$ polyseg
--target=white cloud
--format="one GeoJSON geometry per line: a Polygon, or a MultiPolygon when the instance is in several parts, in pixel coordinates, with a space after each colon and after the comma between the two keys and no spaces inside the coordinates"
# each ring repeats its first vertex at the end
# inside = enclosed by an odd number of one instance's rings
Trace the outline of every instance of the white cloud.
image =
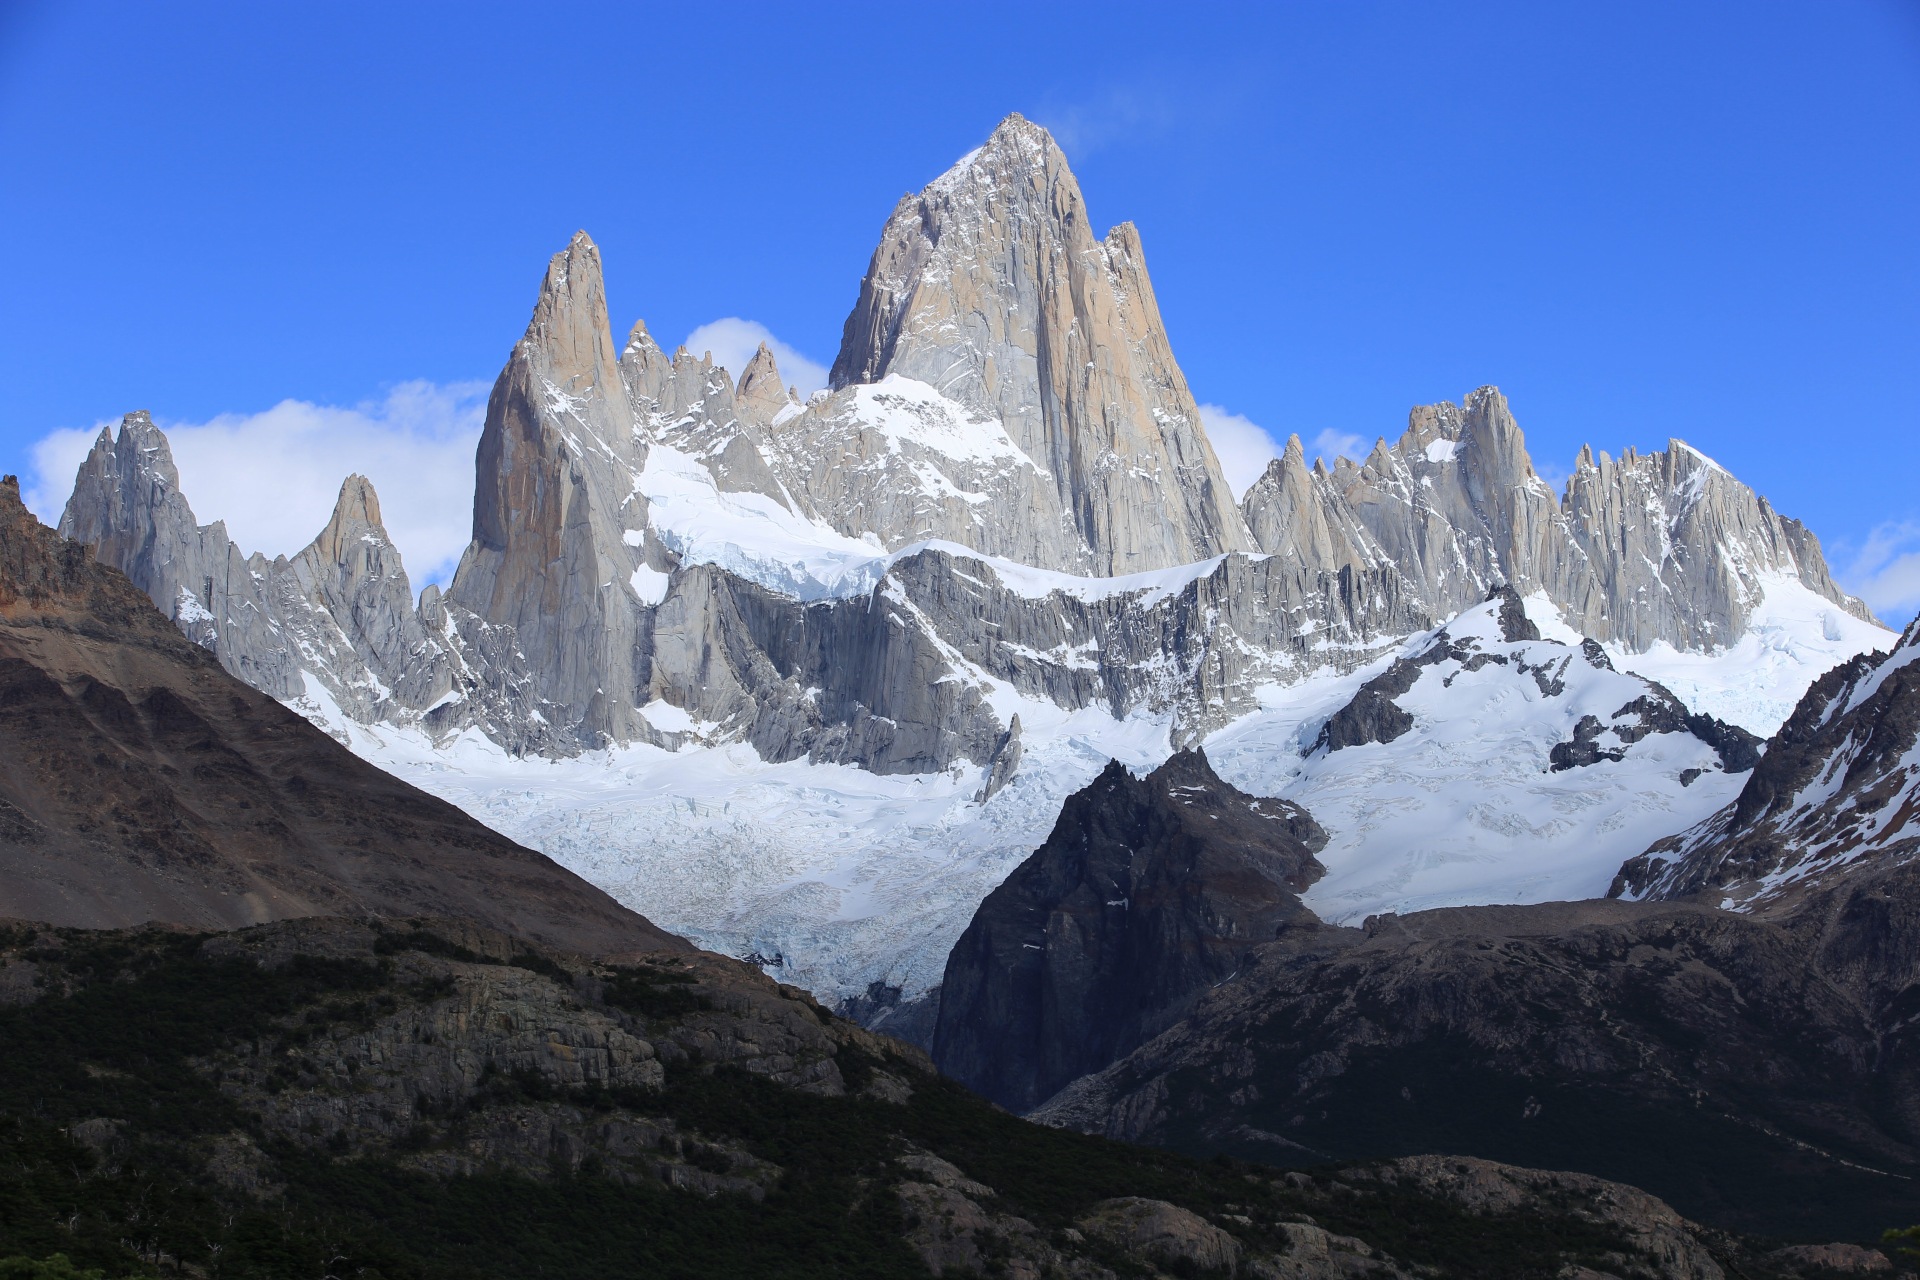
{"type": "Polygon", "coordinates": [[[1113,143],[1163,135],[1178,122],[1173,97],[1156,89],[1135,88],[1113,89],[1089,99],[1066,102],[1050,101],[1031,112],[1030,117],[1047,129],[1070,159],[1081,160],[1113,143]]]}
{"type": "Polygon", "coordinates": [[[1248,418],[1215,404],[1199,404],[1198,408],[1204,429],[1236,500],[1259,478],[1270,460],[1279,455],[1280,447],[1266,431],[1248,418]]]}
{"type": "MultiPolygon", "coordinates": [[[[1837,576],[1847,590],[1863,599],[1884,621],[1906,620],[1920,609],[1920,522],[1908,521],[1882,523],[1870,533],[1865,543],[1837,576]]],[[[1835,544],[1836,559],[1847,552],[1843,544],[1835,544]]]]}
{"type": "MultiPolygon", "coordinates": [[[[184,491],[199,521],[225,520],[229,534],[243,550],[273,556],[298,552],[326,525],[344,476],[355,471],[370,477],[380,498],[383,518],[417,590],[431,580],[445,583],[470,538],[475,449],[484,418],[487,383],[411,381],[392,387],[383,399],[345,408],[287,400],[256,414],[225,414],[203,423],[157,421],[168,437],[184,491]]],[[[31,509],[49,524],[58,522],[77,470],[101,428],[57,430],[36,443],[32,451],[35,474],[26,498],[31,509]]]]}
{"type": "Polygon", "coordinates": [[[1336,458],[1345,457],[1357,463],[1363,463],[1371,449],[1363,437],[1356,434],[1342,432],[1329,428],[1319,432],[1305,447],[1309,457],[1318,457],[1331,467],[1336,458]]]}
{"type": "Polygon", "coordinates": [[[688,335],[683,344],[695,354],[711,353],[714,362],[727,369],[736,382],[762,341],[766,343],[774,356],[783,379],[787,385],[797,388],[802,398],[828,385],[828,369],[775,337],[762,323],[736,317],[725,317],[700,326],[688,335]]]}

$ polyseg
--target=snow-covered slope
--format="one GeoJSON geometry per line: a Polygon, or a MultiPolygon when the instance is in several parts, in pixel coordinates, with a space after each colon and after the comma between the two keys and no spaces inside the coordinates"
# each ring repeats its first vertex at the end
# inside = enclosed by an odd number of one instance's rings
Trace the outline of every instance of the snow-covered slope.
{"type": "Polygon", "coordinates": [[[1765,911],[1790,907],[1804,890],[1859,871],[1920,855],[1920,622],[1915,622],[1890,653],[1861,656],[1832,671],[1814,684],[1770,743],[1767,756],[1730,805],[1689,829],[1659,842],[1624,866],[1612,891],[1628,898],[1661,899],[1702,895],[1728,908],[1765,911]]]}
{"type": "Polygon", "coordinates": [[[1211,736],[1206,747],[1219,775],[1246,791],[1283,797],[1304,806],[1329,833],[1329,846],[1318,855],[1329,872],[1304,895],[1308,905],[1330,921],[1354,923],[1368,914],[1455,905],[1532,902],[1602,896],[1619,865],[1613,856],[1711,814],[1738,792],[1744,775],[1727,771],[1752,764],[1700,737],[1671,696],[1637,675],[1615,670],[1597,644],[1571,645],[1502,628],[1498,601],[1468,609],[1442,629],[1412,637],[1398,653],[1354,674],[1275,691],[1273,705],[1211,736]],[[1330,725],[1360,722],[1346,708],[1376,706],[1382,695],[1406,720],[1386,710],[1344,747],[1330,725]]]}
{"type": "Polygon", "coordinates": [[[903,988],[910,998],[938,981],[949,950],[982,898],[1044,839],[1065,799],[1116,758],[1143,774],[1168,757],[1170,717],[1141,716],[1122,721],[1096,709],[1068,713],[1041,702],[1017,702],[1025,733],[1022,766],[1010,783],[984,804],[977,801],[984,770],[960,766],[943,773],[886,776],[847,765],[765,761],[746,744],[688,747],[676,752],[641,744],[559,760],[513,757],[475,731],[437,744],[414,730],[357,724],[317,701],[304,708],[345,738],[356,752],[580,874],[665,927],[727,954],[759,957],[770,973],[834,1000],[863,992],[875,980],[903,988]]]}

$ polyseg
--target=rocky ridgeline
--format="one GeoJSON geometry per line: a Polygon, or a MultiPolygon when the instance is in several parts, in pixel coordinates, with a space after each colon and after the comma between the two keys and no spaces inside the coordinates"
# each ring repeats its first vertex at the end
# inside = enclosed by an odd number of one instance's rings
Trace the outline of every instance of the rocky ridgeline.
{"type": "MultiPolygon", "coordinates": [[[[1778,732],[1735,802],[1694,827],[1660,842],[1625,865],[1611,889],[1612,896],[1646,900],[1703,899],[1769,916],[1794,913],[1806,898],[1829,891],[1833,883],[1882,875],[1886,866],[1913,862],[1920,848],[1920,676],[1920,622],[1914,622],[1890,654],[1865,654],[1819,678],[1778,732]]],[[[1906,963],[1920,969],[1920,951],[1909,941],[1906,963]]],[[[1890,940],[1875,938],[1876,950],[1890,940]]]]}
{"type": "Polygon", "coordinates": [[[1389,566],[1407,579],[1408,594],[1439,621],[1483,599],[1492,587],[1510,584],[1522,597],[1543,593],[1579,633],[1638,652],[1661,640],[1683,650],[1704,650],[1736,641],[1771,581],[1794,580],[1861,619],[1871,615],[1833,583],[1815,536],[1695,449],[1675,440],[1666,451],[1613,459],[1583,447],[1563,498],[1536,475],[1517,424],[1498,389],[1483,386],[1464,400],[1413,409],[1406,432],[1390,447],[1383,437],[1360,465],[1341,457],[1330,472],[1319,460],[1309,469],[1296,436],[1243,498],[1242,508],[1259,549],[1299,563],[1360,569],[1389,566]]]}
{"type": "Polygon", "coordinates": [[[513,752],[564,755],[617,743],[749,742],[767,759],[848,762],[886,773],[989,766],[1011,730],[1005,695],[1170,718],[1176,746],[1255,708],[1258,688],[1354,668],[1506,584],[1547,597],[1584,634],[1638,649],[1659,640],[1699,649],[1737,639],[1770,581],[1792,580],[1865,617],[1831,582],[1814,536],[1686,446],[1617,461],[1584,453],[1563,499],[1534,474],[1520,431],[1497,390],[1414,411],[1406,435],[1357,464],[1308,467],[1295,439],[1235,509],[1162,326],[1136,232],[1127,224],[1097,240],[1067,161],[1043,129],[1013,115],[976,152],[893,211],[848,320],[831,390],[802,405],[763,346],[738,377],[683,349],[668,358],[640,324],[616,347],[596,247],[582,232],[548,266],[529,325],[494,387],[478,452],[473,538],[447,591],[425,590],[417,606],[366,481],[350,478],[328,530],[291,560],[242,555],[221,524],[197,525],[161,435],[141,413],[101,437],[80,472],[60,530],[126,573],[231,672],[325,723],[410,724],[439,739],[474,727],[513,752]],[[825,587],[796,568],[792,536],[860,561],[825,587]]]}

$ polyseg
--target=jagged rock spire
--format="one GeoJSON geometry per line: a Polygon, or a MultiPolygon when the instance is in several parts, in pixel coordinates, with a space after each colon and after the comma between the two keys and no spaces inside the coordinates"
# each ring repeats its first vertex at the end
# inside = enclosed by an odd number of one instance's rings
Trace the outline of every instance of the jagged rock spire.
{"type": "Polygon", "coordinates": [[[626,584],[640,562],[647,506],[635,489],[635,477],[645,460],[645,441],[635,429],[634,408],[614,348],[597,246],[581,231],[548,264],[526,333],[515,346],[491,393],[478,451],[473,539],[446,597],[490,624],[511,626],[530,666],[549,675],[547,720],[587,745],[634,736],[636,708],[645,702],[647,653],[640,642],[639,603],[626,584]]]}
{"type": "Polygon", "coordinates": [[[734,395],[737,412],[757,425],[766,426],[784,409],[795,403],[782,381],[775,357],[764,340],[739,376],[734,395]]]}
{"type": "Polygon", "coordinates": [[[1098,571],[1118,573],[1187,562],[1250,544],[1165,334],[1135,227],[1124,223],[1096,240],[1067,160],[1046,130],[1016,114],[1005,118],[985,144],[893,211],[846,325],[830,383],[837,389],[898,375],[925,383],[969,409],[998,420],[1015,445],[1053,478],[1058,507],[1078,536],[1083,562],[1098,571]]]}

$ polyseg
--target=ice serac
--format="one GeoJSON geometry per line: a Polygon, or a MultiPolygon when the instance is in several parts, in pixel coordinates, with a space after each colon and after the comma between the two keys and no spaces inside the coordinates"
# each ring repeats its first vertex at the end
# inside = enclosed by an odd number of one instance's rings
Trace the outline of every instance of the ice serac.
{"type": "Polygon", "coordinates": [[[511,628],[519,651],[540,680],[539,713],[567,748],[589,748],[642,736],[637,708],[648,700],[650,632],[644,617],[651,608],[631,582],[644,563],[647,502],[634,480],[646,460],[608,322],[599,251],[582,231],[550,262],[530,323],[492,389],[478,452],[473,534],[446,598],[492,626],[511,628]]]}
{"type": "MultiPolygon", "coordinates": [[[[995,518],[976,523],[956,509],[936,535],[1049,568],[1114,575],[1181,564],[1248,547],[1246,532],[1165,335],[1136,229],[1127,223],[1096,239],[1067,160],[1047,131],[1017,115],[1008,116],[985,143],[918,194],[903,198],[886,225],[846,327],[830,380],[844,418],[849,390],[902,379],[959,406],[972,436],[1002,435],[1040,483],[1037,506],[1020,507],[1004,500],[1032,477],[1015,474],[1008,493],[986,492],[995,518]]],[[[923,534],[921,529],[874,528],[890,546],[923,534]]],[[[867,454],[886,447],[874,438],[867,454]]]]}

